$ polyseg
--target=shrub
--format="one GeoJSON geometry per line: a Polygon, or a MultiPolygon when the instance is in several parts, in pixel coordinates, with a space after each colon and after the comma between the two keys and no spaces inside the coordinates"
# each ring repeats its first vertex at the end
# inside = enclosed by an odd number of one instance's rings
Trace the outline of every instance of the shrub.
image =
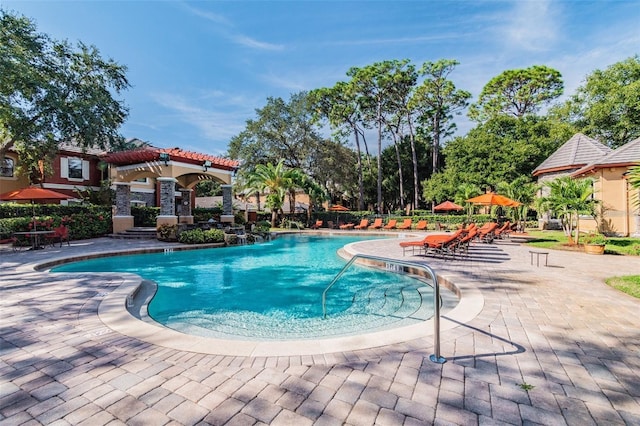
{"type": "Polygon", "coordinates": [[[219,243],[225,241],[225,234],[220,230],[215,229],[203,231],[203,230],[198,228],[191,230],[185,231],[180,233],[179,240],[180,243],[191,244],[219,243]]]}
{"type": "Polygon", "coordinates": [[[581,238],[583,239],[582,240],[583,244],[596,245],[605,245],[607,241],[606,237],[601,234],[591,233],[581,238]]]}
{"type": "Polygon", "coordinates": [[[179,240],[180,243],[189,244],[204,244],[204,231],[200,229],[194,229],[186,231],[180,233],[179,240]]]}
{"type": "Polygon", "coordinates": [[[254,232],[259,233],[265,233],[269,232],[271,227],[271,223],[268,221],[261,221],[257,223],[256,224],[254,228],[254,232]]]}
{"type": "Polygon", "coordinates": [[[161,224],[157,229],[158,239],[162,241],[177,241],[177,234],[178,226],[177,224],[173,225],[165,224],[161,224]]]}

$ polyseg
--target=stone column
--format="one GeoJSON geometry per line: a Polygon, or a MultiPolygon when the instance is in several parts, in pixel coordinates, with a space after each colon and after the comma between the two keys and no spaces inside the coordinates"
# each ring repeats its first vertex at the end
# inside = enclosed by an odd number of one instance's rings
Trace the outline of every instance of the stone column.
{"type": "Polygon", "coordinates": [[[115,209],[112,219],[113,234],[126,231],[126,230],[134,227],[134,219],[131,214],[130,203],[130,183],[126,182],[115,182],[115,209]]]}
{"type": "Polygon", "coordinates": [[[233,209],[232,190],[232,185],[229,184],[221,185],[223,193],[223,212],[221,216],[221,223],[234,223],[233,209]]]}
{"type": "Polygon", "coordinates": [[[174,225],[178,223],[178,218],[175,214],[175,185],[176,179],[169,177],[161,177],[156,179],[159,183],[160,199],[160,214],[157,218],[157,226],[164,225],[162,224],[174,225]]]}
{"type": "Polygon", "coordinates": [[[180,223],[190,224],[194,224],[194,218],[192,214],[191,205],[191,199],[193,191],[192,189],[179,189],[182,197],[181,205],[179,208],[180,215],[179,218],[180,223]]]}

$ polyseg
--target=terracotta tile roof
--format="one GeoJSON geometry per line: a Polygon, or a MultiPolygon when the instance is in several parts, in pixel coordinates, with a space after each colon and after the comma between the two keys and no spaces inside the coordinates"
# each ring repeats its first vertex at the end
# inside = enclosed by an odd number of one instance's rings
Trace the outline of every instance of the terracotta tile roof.
{"type": "Polygon", "coordinates": [[[159,161],[159,153],[168,153],[171,160],[185,163],[201,165],[207,160],[211,162],[213,168],[228,170],[235,170],[240,166],[238,161],[210,155],[189,151],[183,150],[179,148],[166,148],[145,147],[133,150],[113,152],[107,154],[104,158],[107,163],[118,165],[126,165],[142,163],[152,161],[159,161]]]}
{"type": "Polygon", "coordinates": [[[611,167],[626,167],[640,164],[640,138],[638,138],[625,144],[581,168],[572,174],[572,176],[578,176],[590,173],[600,168],[611,167]]]}
{"type": "Polygon", "coordinates": [[[601,158],[612,151],[610,148],[593,139],[588,137],[580,133],[578,133],[573,136],[533,171],[533,175],[536,176],[547,172],[577,169],[601,158]]]}

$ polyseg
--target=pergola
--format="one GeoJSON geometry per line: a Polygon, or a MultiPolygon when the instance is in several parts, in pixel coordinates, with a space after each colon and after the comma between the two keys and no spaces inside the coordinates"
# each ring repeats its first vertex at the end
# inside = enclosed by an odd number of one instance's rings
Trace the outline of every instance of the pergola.
{"type": "Polygon", "coordinates": [[[113,232],[120,232],[133,227],[133,217],[131,213],[131,188],[135,181],[144,178],[154,178],[157,182],[155,190],[161,214],[157,217],[157,226],[165,224],[193,223],[192,209],[194,198],[192,194],[194,185],[204,180],[213,180],[221,183],[223,191],[223,214],[220,221],[233,222],[231,181],[234,173],[240,165],[237,161],[205,154],[188,151],[177,148],[167,148],[144,147],[140,149],[108,153],[103,159],[110,165],[110,177],[116,192],[116,204],[113,219],[113,232]],[[181,193],[182,203],[180,207],[180,216],[176,215],[175,194],[176,184],[181,193]]]}

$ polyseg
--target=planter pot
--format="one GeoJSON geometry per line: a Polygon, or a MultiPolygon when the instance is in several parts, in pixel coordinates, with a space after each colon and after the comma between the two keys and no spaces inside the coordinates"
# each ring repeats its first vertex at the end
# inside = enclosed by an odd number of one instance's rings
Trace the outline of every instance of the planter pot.
{"type": "Polygon", "coordinates": [[[585,253],[589,254],[600,255],[604,254],[605,249],[605,245],[603,244],[585,244],[584,247],[585,253]]]}

